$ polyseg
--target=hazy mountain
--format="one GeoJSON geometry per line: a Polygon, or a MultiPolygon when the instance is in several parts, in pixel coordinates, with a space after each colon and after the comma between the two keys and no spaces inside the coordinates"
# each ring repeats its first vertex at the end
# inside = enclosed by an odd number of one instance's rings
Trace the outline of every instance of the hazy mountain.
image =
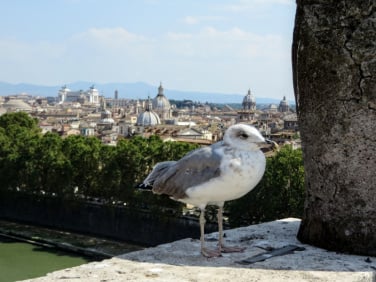
{"type": "MultiPolygon", "coordinates": [[[[158,92],[158,86],[154,86],[143,82],[127,83],[100,83],[77,81],[79,82],[69,83],[65,85],[73,91],[83,90],[85,91],[89,89],[92,85],[99,90],[100,94],[106,97],[114,97],[115,90],[118,90],[118,98],[137,99],[145,99],[149,96],[154,99],[158,92]]],[[[164,87],[164,93],[168,99],[177,100],[189,100],[202,102],[219,103],[241,103],[247,91],[246,89],[243,94],[230,94],[203,92],[173,90],[164,87]]],[[[64,85],[54,86],[48,86],[29,84],[24,83],[18,84],[13,84],[2,82],[0,82],[0,96],[24,93],[39,96],[48,96],[57,97],[59,89],[64,85]]],[[[258,97],[256,95],[256,102],[262,104],[266,104],[270,103],[279,104],[281,99],[274,99],[258,97]]],[[[290,104],[294,104],[294,101],[289,101],[290,104]]]]}

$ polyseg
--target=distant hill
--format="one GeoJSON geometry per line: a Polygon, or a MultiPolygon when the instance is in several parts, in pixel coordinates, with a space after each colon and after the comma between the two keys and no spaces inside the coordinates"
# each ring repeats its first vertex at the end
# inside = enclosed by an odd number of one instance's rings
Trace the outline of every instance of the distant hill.
{"type": "MultiPolygon", "coordinates": [[[[79,81],[77,82],[65,84],[68,88],[74,91],[83,90],[88,90],[93,85],[99,90],[100,94],[108,98],[110,97],[114,97],[115,90],[118,90],[118,98],[137,99],[145,99],[149,96],[153,99],[157,94],[158,90],[158,86],[154,86],[143,82],[127,83],[100,83],[79,81]]],[[[241,103],[245,95],[246,94],[230,94],[203,92],[185,91],[175,90],[164,88],[164,93],[167,98],[175,100],[191,100],[197,102],[221,103],[224,104],[241,103]]],[[[59,89],[64,85],[54,86],[48,86],[29,84],[24,83],[18,84],[12,84],[4,82],[0,82],[0,96],[3,96],[15,94],[26,93],[37,96],[52,97],[57,97],[59,89]]],[[[257,97],[256,95],[256,102],[259,104],[279,104],[280,99],[276,99],[257,97]]],[[[290,104],[294,104],[294,101],[289,101],[290,104]]]]}

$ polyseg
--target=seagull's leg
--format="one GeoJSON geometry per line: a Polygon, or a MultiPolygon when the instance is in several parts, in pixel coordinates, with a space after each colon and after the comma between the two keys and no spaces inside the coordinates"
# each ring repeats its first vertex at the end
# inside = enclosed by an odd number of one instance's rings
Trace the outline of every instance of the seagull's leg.
{"type": "Polygon", "coordinates": [[[206,248],[205,245],[205,237],[204,239],[205,232],[205,212],[205,208],[201,208],[200,219],[200,234],[201,250],[201,254],[206,257],[210,258],[211,257],[217,257],[221,256],[221,252],[220,248],[216,250],[211,250],[206,248]]]}
{"type": "Polygon", "coordinates": [[[200,225],[200,237],[201,247],[201,251],[202,253],[205,247],[205,241],[204,237],[205,233],[204,235],[205,218],[204,213],[205,213],[205,209],[201,209],[200,216],[200,221],[199,219],[200,225]]]}
{"type": "Polygon", "coordinates": [[[247,248],[243,247],[233,246],[232,247],[226,246],[224,245],[223,240],[223,205],[221,205],[220,207],[219,205],[217,217],[218,221],[219,234],[218,245],[220,250],[225,253],[238,252],[242,252],[247,248]]]}

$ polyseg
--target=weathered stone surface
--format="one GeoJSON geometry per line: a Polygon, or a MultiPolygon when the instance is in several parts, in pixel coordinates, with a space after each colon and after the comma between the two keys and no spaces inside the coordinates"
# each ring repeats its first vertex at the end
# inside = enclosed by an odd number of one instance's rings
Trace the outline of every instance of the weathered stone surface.
{"type": "MultiPolygon", "coordinates": [[[[200,244],[199,240],[186,239],[135,252],[128,253],[114,258],[87,264],[50,273],[43,277],[27,280],[31,282],[57,282],[61,281],[78,282],[109,281],[131,281],[174,282],[179,281],[190,282],[227,282],[231,281],[242,282],[256,281],[261,282],[300,281],[311,282],[325,281],[329,282],[336,281],[346,282],[361,281],[368,282],[375,281],[376,259],[363,256],[341,254],[302,244],[296,240],[296,234],[301,220],[290,218],[281,220],[229,230],[225,231],[227,244],[245,247],[244,253],[228,253],[218,258],[205,258],[199,253],[200,244]],[[265,260],[246,265],[237,263],[237,261],[249,258],[271,249],[293,244],[305,249],[280,256],[271,257],[265,260]]],[[[209,238],[217,239],[218,232],[206,235],[210,248],[216,247],[217,240],[209,240],[209,238]]]]}
{"type": "Polygon", "coordinates": [[[376,75],[376,0],[348,0],[344,1],[332,0],[298,0],[294,34],[293,52],[294,85],[298,109],[299,123],[302,139],[306,177],[307,199],[304,217],[297,237],[304,242],[333,250],[361,254],[376,255],[376,75]]]}

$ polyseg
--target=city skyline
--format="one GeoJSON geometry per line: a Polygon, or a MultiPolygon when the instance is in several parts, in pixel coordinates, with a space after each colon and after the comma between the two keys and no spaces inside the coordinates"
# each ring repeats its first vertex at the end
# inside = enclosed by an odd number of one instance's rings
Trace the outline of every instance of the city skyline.
{"type": "MultiPolygon", "coordinates": [[[[46,0],[26,1],[19,0],[4,3],[2,8],[4,15],[0,20],[0,44],[1,48],[0,61],[3,67],[0,71],[0,81],[11,83],[26,83],[48,85],[62,85],[77,81],[94,81],[98,83],[125,82],[129,83],[141,81],[157,86],[161,80],[171,89],[229,94],[242,94],[250,87],[255,96],[280,99],[284,95],[290,100],[294,99],[292,83],[291,58],[291,49],[295,7],[294,0],[264,0],[214,1],[208,0],[196,2],[186,0],[177,2],[166,0],[124,1],[61,0],[52,2],[46,0]]],[[[124,90],[118,89],[120,94],[124,90]]]]}

